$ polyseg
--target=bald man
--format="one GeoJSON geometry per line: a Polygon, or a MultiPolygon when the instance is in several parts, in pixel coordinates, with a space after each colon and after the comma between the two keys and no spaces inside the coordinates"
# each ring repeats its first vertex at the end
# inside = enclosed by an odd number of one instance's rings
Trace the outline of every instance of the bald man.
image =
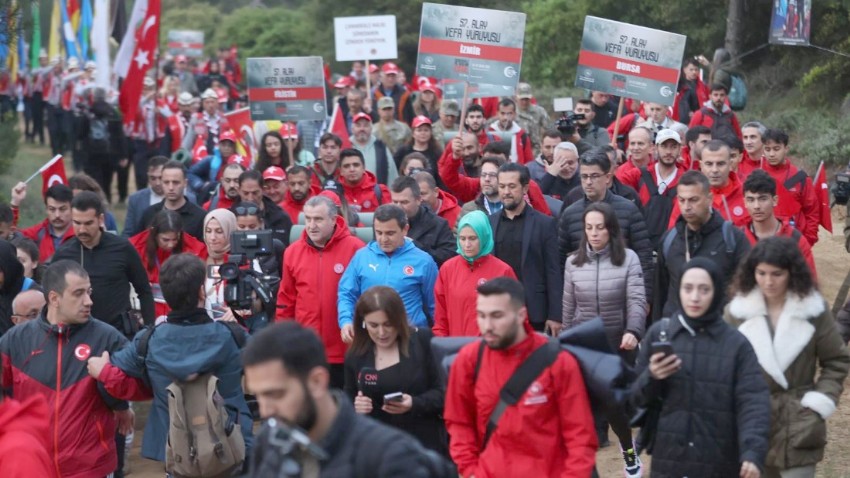
{"type": "Polygon", "coordinates": [[[28,290],[18,294],[12,302],[12,307],[13,313],[11,317],[14,324],[17,325],[37,318],[46,303],[43,292],[35,290],[28,290]]]}

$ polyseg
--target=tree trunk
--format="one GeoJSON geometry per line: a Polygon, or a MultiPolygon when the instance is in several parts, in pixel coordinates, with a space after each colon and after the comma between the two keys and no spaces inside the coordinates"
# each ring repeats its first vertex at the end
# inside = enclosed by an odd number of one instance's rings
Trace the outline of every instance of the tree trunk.
{"type": "Polygon", "coordinates": [[[725,38],[725,47],[733,57],[733,66],[738,63],[736,58],[741,52],[741,46],[743,42],[743,30],[744,6],[745,0],[729,0],[727,19],[727,28],[725,38]]]}

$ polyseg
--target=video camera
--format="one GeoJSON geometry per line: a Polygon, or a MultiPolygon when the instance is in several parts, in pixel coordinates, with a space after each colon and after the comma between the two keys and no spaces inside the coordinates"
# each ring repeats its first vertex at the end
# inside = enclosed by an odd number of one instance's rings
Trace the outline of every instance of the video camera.
{"type": "Polygon", "coordinates": [[[847,172],[837,173],[835,179],[835,183],[832,188],[832,192],[835,204],[846,205],[850,199],[850,169],[847,172]]]}
{"type": "Polygon", "coordinates": [[[271,292],[270,282],[275,279],[271,277],[262,275],[251,267],[251,263],[256,257],[273,255],[274,251],[272,231],[263,230],[261,231],[234,231],[231,235],[231,251],[227,262],[221,265],[218,271],[221,279],[225,281],[224,296],[225,303],[233,309],[251,309],[253,305],[253,292],[265,304],[271,303],[274,299],[271,292]]]}
{"type": "Polygon", "coordinates": [[[304,466],[303,462],[308,455],[317,461],[325,461],[330,457],[326,451],[311,441],[307,433],[299,428],[289,425],[273,418],[266,421],[258,434],[254,451],[256,467],[251,476],[301,477],[304,466]]]}
{"type": "Polygon", "coordinates": [[[574,135],[576,131],[576,120],[584,120],[587,116],[584,114],[578,114],[566,112],[554,122],[555,127],[565,138],[574,135]]]}

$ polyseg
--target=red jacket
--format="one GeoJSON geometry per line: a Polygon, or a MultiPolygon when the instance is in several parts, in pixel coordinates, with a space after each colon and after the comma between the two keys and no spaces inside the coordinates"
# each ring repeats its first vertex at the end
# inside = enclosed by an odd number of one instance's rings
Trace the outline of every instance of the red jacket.
{"type": "MultiPolygon", "coordinates": [[[[446,147],[438,162],[438,174],[457,199],[461,201],[466,202],[475,200],[480,192],[480,182],[479,178],[472,178],[460,175],[459,171],[461,159],[453,157],[453,152],[451,147],[446,147]]],[[[539,186],[536,181],[529,181],[528,199],[531,206],[536,210],[542,213],[552,216],[553,214],[550,210],[539,186]]]]}
{"type": "Polygon", "coordinates": [[[498,121],[490,124],[487,133],[499,139],[503,134],[506,142],[510,139],[511,149],[509,157],[520,164],[526,164],[534,160],[531,142],[528,133],[515,122],[512,123],[509,131],[502,131],[498,129],[498,121]]]}
{"type": "Polygon", "coordinates": [[[47,449],[50,443],[49,412],[45,398],[40,395],[33,395],[23,401],[7,400],[0,403],[0,469],[4,478],[56,477],[56,468],[47,449]]]}
{"type": "MultiPolygon", "coordinates": [[[[154,263],[150,263],[146,250],[147,246],[147,242],[150,235],[150,229],[146,229],[130,238],[131,243],[139,255],[142,261],[154,294],[155,316],[158,317],[168,314],[171,310],[165,302],[159,286],[159,274],[161,266],[173,253],[157,248],[156,253],[156,259],[154,263]]],[[[182,233],[183,247],[182,251],[176,251],[176,253],[188,253],[196,256],[204,260],[207,259],[208,252],[205,244],[187,233],[182,233]]]]}
{"type": "MultiPolygon", "coordinates": [[[[84,323],[72,325],[51,325],[42,313],[37,319],[13,327],[0,339],[0,359],[2,363],[2,382],[11,392],[11,397],[19,400],[38,395],[46,399],[49,412],[49,454],[56,474],[64,478],[86,478],[103,477],[113,472],[117,465],[115,442],[116,424],[113,411],[128,408],[126,403],[108,395],[87,372],[87,359],[107,351],[114,354],[128,342],[115,328],[101,321],[90,319],[84,323]]],[[[0,470],[0,475],[5,477],[4,470],[0,470]]]]}
{"type": "MultiPolygon", "coordinates": [[[[696,94],[698,102],[701,105],[708,101],[710,96],[710,92],[708,87],[701,79],[697,78],[696,81],[696,94]]],[[[679,105],[682,97],[690,88],[690,86],[686,84],[683,88],[678,91],[675,97],[673,105],[672,118],[679,120],[679,105]]]]}
{"type": "MultiPolygon", "coordinates": [[[[627,152],[629,143],[628,139],[628,135],[635,125],[643,121],[645,119],[637,113],[633,112],[622,116],[619,122],[619,127],[617,131],[617,136],[623,136],[623,147],[627,152]]],[[[614,121],[607,127],[608,134],[612,139],[612,141],[616,141],[614,134],[614,129],[618,122],[614,121]]]]}
{"type": "MultiPolygon", "coordinates": [[[[56,249],[50,231],[48,219],[46,219],[41,223],[20,231],[22,235],[34,241],[39,245],[40,259],[40,263],[46,263],[51,259],[56,249]]],[[[73,227],[69,226],[59,242],[60,245],[70,238],[74,237],[74,232],[73,227]]],[[[18,208],[14,208],[15,218],[15,223],[17,223],[18,208]]]]}
{"type": "Polygon", "coordinates": [[[532,331],[527,320],[524,327],[529,336],[520,343],[503,350],[485,349],[476,381],[474,376],[479,348],[478,342],[467,345],[460,352],[451,369],[445,402],[444,416],[451,439],[450,453],[462,476],[479,478],[522,477],[574,478],[590,476],[595,462],[597,439],[584,381],[575,358],[567,353],[560,353],[554,364],[542,372],[516,404],[506,409],[485,450],[481,451],[481,441],[485,434],[487,421],[498,402],[500,390],[518,366],[537,348],[544,345],[548,339],[532,331]]]}
{"type": "Polygon", "coordinates": [[[391,203],[391,195],[387,187],[382,184],[378,184],[375,175],[369,171],[365,171],[363,176],[357,184],[353,185],[348,185],[346,181],[340,178],[340,183],[342,184],[345,198],[351,208],[356,212],[374,212],[381,205],[391,203]],[[381,192],[381,197],[376,196],[376,184],[381,192]]]}
{"type": "Polygon", "coordinates": [[[717,118],[728,115],[731,126],[738,139],[742,139],[742,133],[740,125],[736,115],[727,105],[723,105],[723,111],[718,113],[711,104],[711,101],[704,103],[701,109],[694,113],[688,126],[691,128],[700,125],[710,128],[714,131],[712,127],[717,118]]]}
{"type": "MultiPolygon", "coordinates": [[[[779,230],[775,234],[776,236],[789,237],[796,240],[798,246],[811,271],[813,278],[817,281],[817,275],[815,263],[810,245],[803,235],[797,230],[784,221],[780,221],[781,225],[779,230]]],[[[751,219],[741,228],[744,232],[751,245],[755,246],[759,239],[756,236],[752,228],[752,219],[751,219]]]]}
{"type": "Polygon", "coordinates": [[[768,161],[764,161],[762,169],[770,175],[776,181],[779,200],[774,212],[777,218],[784,220],[793,221],[794,227],[800,231],[812,246],[818,241],[818,231],[820,220],[820,203],[818,199],[810,177],[804,172],[793,165],[790,158],[786,158],[784,164],[777,166],[772,166],[768,161]]]}
{"type": "Polygon", "coordinates": [[[437,194],[438,200],[441,200],[439,211],[436,212],[438,216],[446,220],[449,224],[450,228],[454,229],[462,209],[455,197],[449,193],[438,189],[437,194]]]}
{"type": "Polygon", "coordinates": [[[747,151],[743,151],[741,159],[738,166],[737,174],[742,183],[746,180],[750,173],[756,169],[762,169],[763,163],[765,162],[764,158],[751,159],[747,151]]]}
{"type": "Polygon", "coordinates": [[[321,249],[315,247],[308,238],[305,229],[301,238],[285,249],[283,260],[284,272],[277,299],[276,321],[289,320],[296,320],[301,324],[314,330],[321,338],[325,346],[328,362],[334,364],[343,364],[347,346],[341,340],[337,308],[337,293],[339,281],[355,252],[365,245],[360,239],[352,235],[341,215],[336,220],[336,228],[329,242],[321,249]]]}
{"type": "Polygon", "coordinates": [[[489,254],[478,259],[471,264],[463,257],[459,255],[448,260],[440,268],[434,289],[436,306],[432,331],[435,336],[476,336],[480,334],[476,319],[477,315],[477,294],[476,287],[490,279],[503,276],[516,279],[515,273],[511,267],[493,255],[489,254]]]}
{"type": "Polygon", "coordinates": [[[309,194],[303,201],[299,202],[293,198],[287,189],[284,199],[278,204],[289,216],[293,224],[297,224],[299,215],[303,212],[304,205],[308,199],[313,195],[309,194]]]}
{"type": "MultiPolygon", "coordinates": [[[[711,188],[713,203],[713,208],[718,211],[723,219],[727,221],[731,221],[736,227],[742,227],[751,220],[744,201],[742,183],[738,180],[737,176],[734,172],[730,172],[729,181],[725,187],[721,188],[711,188]]],[[[672,229],[681,214],[678,203],[678,201],[674,201],[673,209],[668,225],[668,229],[672,229]]]]}
{"type": "Polygon", "coordinates": [[[210,211],[214,209],[230,209],[236,202],[235,200],[231,199],[225,194],[223,185],[220,185],[211,198],[203,204],[202,208],[206,211],[210,211]],[[213,202],[215,202],[215,206],[213,208],[213,202]]]}

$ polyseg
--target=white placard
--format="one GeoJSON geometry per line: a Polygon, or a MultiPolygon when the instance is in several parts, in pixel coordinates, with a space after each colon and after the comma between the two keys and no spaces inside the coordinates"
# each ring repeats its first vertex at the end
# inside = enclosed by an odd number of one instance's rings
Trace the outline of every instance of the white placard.
{"type": "Polygon", "coordinates": [[[562,112],[573,111],[573,99],[570,97],[563,98],[553,98],[553,104],[554,108],[552,109],[556,112],[562,112]]]}
{"type": "Polygon", "coordinates": [[[396,19],[394,15],[379,16],[339,17],[334,18],[336,54],[336,61],[380,60],[398,58],[397,44],[396,19]]]}

